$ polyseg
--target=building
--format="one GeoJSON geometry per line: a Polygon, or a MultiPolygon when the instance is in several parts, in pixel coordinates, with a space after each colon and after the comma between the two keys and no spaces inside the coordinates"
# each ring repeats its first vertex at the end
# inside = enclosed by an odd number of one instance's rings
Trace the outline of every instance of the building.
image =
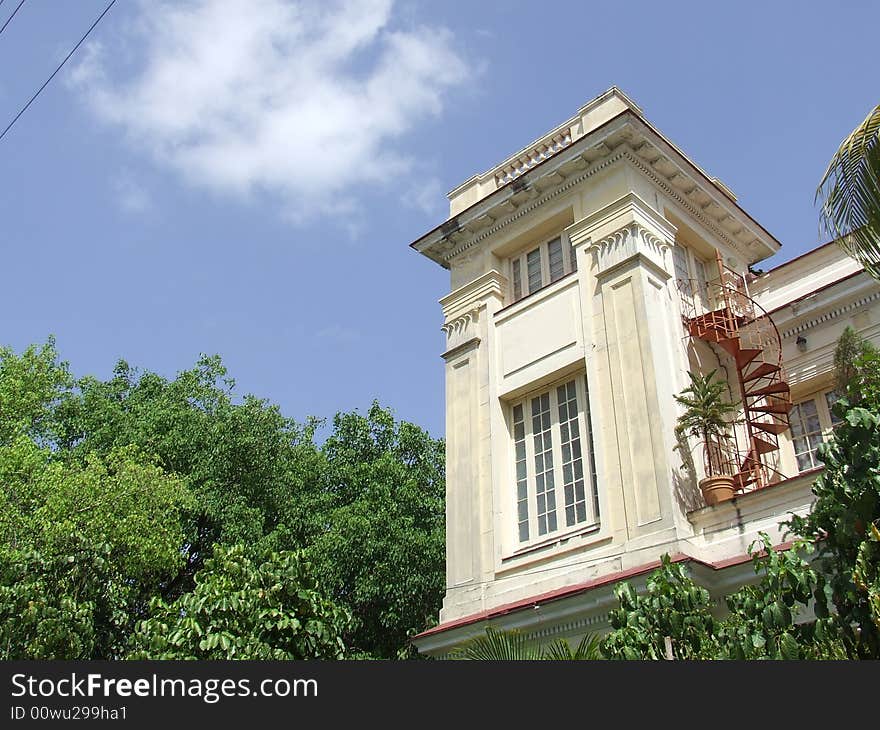
{"type": "Polygon", "coordinates": [[[780,521],[808,509],[817,469],[816,446],[832,427],[832,357],[836,339],[847,324],[880,342],[880,286],[831,243],[761,275],[753,266],[780,250],[780,243],[740,206],[731,190],[697,166],[648,122],[637,105],[615,87],[580,108],[576,115],[492,169],[469,179],[450,192],[450,218],[411,246],[451,272],[450,293],[441,299],[445,333],[447,473],[447,590],[437,626],[414,639],[419,651],[439,656],[491,625],[519,629],[538,640],[561,638],[577,641],[586,631],[604,631],[616,581],[643,582],[665,552],[691,564],[692,575],[718,599],[754,576],[747,551],[760,530],[784,543],[780,521]],[[676,451],[675,427],[680,409],[673,397],[689,384],[688,372],[714,371],[727,382],[731,400],[743,403],[743,420],[727,453],[736,497],[708,507],[697,485],[705,470],[695,442],[676,451]]]}

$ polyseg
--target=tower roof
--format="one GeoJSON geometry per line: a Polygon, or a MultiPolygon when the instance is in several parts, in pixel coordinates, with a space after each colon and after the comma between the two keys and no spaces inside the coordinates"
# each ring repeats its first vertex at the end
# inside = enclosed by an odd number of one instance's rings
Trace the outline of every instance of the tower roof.
{"type": "Polygon", "coordinates": [[[573,116],[489,170],[473,176],[449,192],[450,214],[447,220],[412,243],[412,247],[448,269],[450,259],[541,204],[615,163],[624,160],[648,177],[685,211],[738,252],[747,263],[754,263],[775,254],[781,244],[736,202],[736,197],[729,188],[706,172],[648,122],[639,106],[617,87],[612,88],[588,102],[573,116]]]}

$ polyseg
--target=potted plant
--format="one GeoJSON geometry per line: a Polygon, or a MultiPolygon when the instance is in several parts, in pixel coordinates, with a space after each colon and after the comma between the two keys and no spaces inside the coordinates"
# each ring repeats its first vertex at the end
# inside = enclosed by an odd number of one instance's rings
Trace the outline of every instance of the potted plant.
{"type": "Polygon", "coordinates": [[[678,419],[675,432],[679,444],[686,443],[686,435],[699,436],[703,445],[705,477],[698,483],[706,504],[710,506],[733,498],[735,493],[734,469],[736,462],[730,457],[736,453],[731,447],[730,429],[738,410],[738,404],[727,400],[724,395],[728,385],[723,381],[714,379],[716,369],[704,376],[689,371],[690,385],[674,398],[685,409],[678,419]]]}

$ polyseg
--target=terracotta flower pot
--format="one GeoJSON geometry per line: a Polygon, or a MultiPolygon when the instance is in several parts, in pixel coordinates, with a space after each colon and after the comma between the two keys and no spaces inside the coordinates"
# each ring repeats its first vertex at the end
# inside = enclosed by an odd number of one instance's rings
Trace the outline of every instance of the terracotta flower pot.
{"type": "Polygon", "coordinates": [[[733,499],[735,495],[735,488],[734,477],[727,475],[720,475],[703,478],[699,484],[704,500],[709,507],[719,503],[733,499]]]}

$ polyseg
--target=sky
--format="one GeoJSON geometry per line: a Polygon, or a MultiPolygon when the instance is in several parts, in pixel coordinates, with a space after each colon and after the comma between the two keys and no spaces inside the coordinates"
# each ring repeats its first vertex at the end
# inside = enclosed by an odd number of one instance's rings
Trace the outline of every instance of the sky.
{"type": "MultiPolygon", "coordinates": [[[[407,245],[443,221],[448,212],[447,192],[475,173],[485,171],[574,114],[586,102],[615,84],[641,106],[647,119],[705,170],[735,191],[739,203],[784,245],[779,253],[759,266],[767,269],[821,244],[814,191],[836,146],[878,102],[875,75],[880,2],[611,3],[495,0],[300,2],[296,0],[118,0],[82,46],[0,142],[0,345],[19,351],[52,335],[74,374],[109,378],[118,359],[172,378],[205,354],[220,354],[239,391],[267,398],[296,420],[368,408],[373,399],[438,437],[445,432],[440,298],[449,290],[449,273],[407,245]]],[[[0,130],[6,126],[87,30],[110,0],[27,0],[0,34],[0,130]]],[[[19,3],[0,3],[0,26],[19,3]]]]}

